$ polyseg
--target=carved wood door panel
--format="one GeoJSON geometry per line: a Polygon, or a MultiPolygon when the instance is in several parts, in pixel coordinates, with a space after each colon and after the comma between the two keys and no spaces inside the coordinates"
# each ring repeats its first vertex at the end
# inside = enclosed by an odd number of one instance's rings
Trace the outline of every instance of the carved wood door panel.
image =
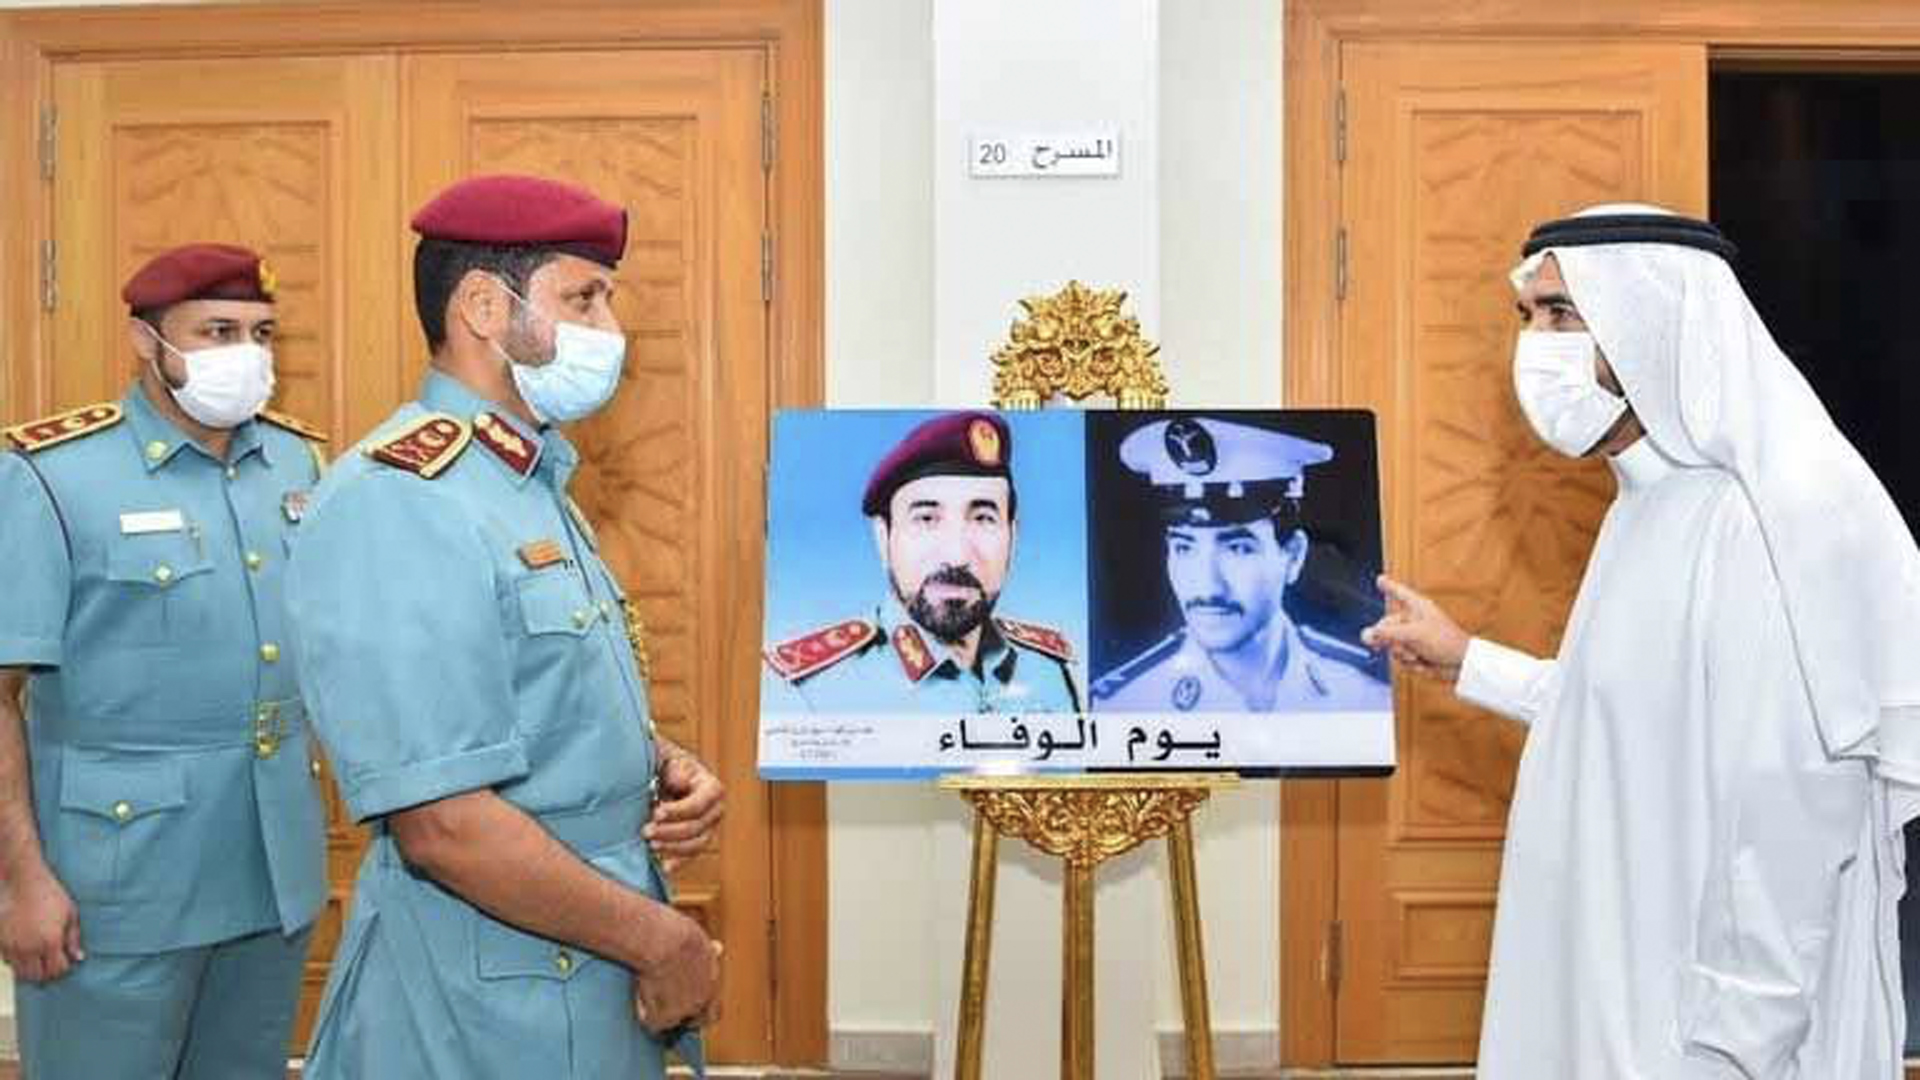
{"type": "MultiPolygon", "coordinates": [[[[764,79],[762,54],[740,49],[587,52],[418,56],[403,61],[409,138],[403,189],[412,207],[460,176],[517,170],[577,182],[630,209],[630,234],[614,300],[630,346],[623,387],[609,408],[570,433],[584,457],[574,493],[596,528],[604,553],[644,618],[651,657],[650,702],[664,735],[695,751],[722,775],[730,794],[722,845],[676,873],[676,901],[726,944],[725,1018],[709,1042],[718,1060],[766,1060],[771,1056],[769,810],[754,771],[763,469],[769,402],[768,342],[760,260],[766,215],[761,119],[764,79]]],[[[425,365],[424,343],[409,341],[409,368],[425,365]]]]}
{"type": "MultiPolygon", "coordinates": [[[[1613,483],[1602,464],[1564,460],[1534,439],[1514,403],[1509,372],[1515,322],[1507,274],[1531,225],[1599,201],[1648,200],[1702,214],[1706,197],[1706,50],[1684,44],[1488,44],[1460,43],[1352,43],[1341,52],[1350,128],[1340,193],[1351,258],[1350,288],[1340,315],[1341,369],[1354,403],[1379,410],[1390,565],[1395,573],[1429,592],[1472,631],[1545,655],[1553,651],[1613,483]]],[[[1336,1009],[1339,1062],[1469,1062],[1475,1055],[1505,820],[1525,730],[1456,702],[1446,688],[1406,679],[1398,696],[1400,769],[1393,779],[1339,784],[1337,905],[1343,951],[1336,1009]]]]}
{"type": "MultiPolygon", "coordinates": [[[[412,307],[408,213],[453,179],[487,171],[523,171],[579,182],[630,208],[632,229],[616,304],[630,340],[625,384],[609,410],[571,432],[585,459],[574,490],[650,631],[653,704],[664,734],[697,751],[729,784],[729,815],[721,848],[678,871],[678,902],[727,944],[726,1020],[709,1041],[715,1060],[770,1060],[773,1008],[771,830],[767,791],[754,774],[763,464],[770,399],[770,360],[762,261],[768,186],[762,124],[766,55],[759,49],[626,48],[622,50],[64,63],[53,70],[60,135],[53,206],[61,298],[49,321],[55,352],[49,407],[118,397],[131,375],[119,285],[151,253],[181,242],[221,239],[263,250],[281,281],[278,406],[331,429],[342,451],[415,391],[426,359],[412,307]]],[[[336,801],[330,802],[330,899],[316,936],[294,1049],[303,1047],[365,842],[336,801]]]]}
{"type": "MultiPolygon", "coordinates": [[[[398,209],[396,62],[389,56],[252,60],[154,60],[62,64],[55,68],[54,98],[61,125],[53,207],[60,290],[51,316],[53,408],[120,397],[133,376],[120,286],[148,257],[177,244],[202,241],[238,243],[262,252],[279,279],[276,406],[332,431],[336,453],[404,400],[398,351],[400,269],[392,257],[398,209]]],[[[330,897],[318,923],[303,986],[294,1050],[303,1048],[341,926],[364,841],[328,784],[330,897]]]]}

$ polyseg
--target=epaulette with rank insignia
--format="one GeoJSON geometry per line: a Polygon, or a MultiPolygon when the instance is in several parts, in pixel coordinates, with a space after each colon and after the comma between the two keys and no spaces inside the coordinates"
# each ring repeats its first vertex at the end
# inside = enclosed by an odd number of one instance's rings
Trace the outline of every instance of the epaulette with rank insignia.
{"type": "Polygon", "coordinates": [[[329,442],[329,434],[292,415],[272,410],[263,410],[257,415],[259,419],[309,440],[321,442],[329,442]]]}
{"type": "Polygon", "coordinates": [[[492,452],[519,475],[525,476],[531,473],[537,460],[535,448],[511,428],[508,423],[490,412],[482,412],[475,417],[472,425],[475,440],[492,452]]]}
{"type": "Polygon", "coordinates": [[[440,413],[430,413],[418,418],[395,434],[370,444],[365,451],[368,456],[385,464],[414,473],[425,479],[432,479],[454,462],[467,446],[471,438],[471,430],[467,424],[452,416],[440,413]]]}
{"type": "Polygon", "coordinates": [[[1178,631],[1117,667],[1110,670],[1095,681],[1091,689],[1091,696],[1097,700],[1113,696],[1151,668],[1179,651],[1184,646],[1185,636],[1184,631],[1178,631]]]}
{"type": "Polygon", "coordinates": [[[5,429],[5,437],[16,448],[31,454],[68,441],[109,429],[123,420],[123,411],[116,403],[98,403],[5,429]]]}
{"type": "Polygon", "coordinates": [[[790,681],[799,681],[826,669],[860,650],[872,641],[878,630],[874,623],[863,619],[852,619],[769,647],[763,655],[774,671],[790,681]]]}
{"type": "Polygon", "coordinates": [[[1004,637],[1014,642],[1063,662],[1072,662],[1074,650],[1065,635],[1051,628],[1008,618],[995,618],[995,624],[1004,637]]]}

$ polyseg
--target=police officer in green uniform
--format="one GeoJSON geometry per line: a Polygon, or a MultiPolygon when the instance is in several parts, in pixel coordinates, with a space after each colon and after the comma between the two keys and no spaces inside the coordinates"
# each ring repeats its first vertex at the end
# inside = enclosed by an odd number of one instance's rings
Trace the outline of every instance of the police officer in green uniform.
{"type": "Polygon", "coordinates": [[[1072,672],[1073,653],[1066,636],[1047,626],[994,615],[994,610],[1009,572],[1016,538],[1017,496],[1011,480],[1011,431],[1001,417],[984,411],[941,414],[913,428],[874,468],[861,501],[892,592],[868,617],[852,618],[768,647],[762,693],[764,712],[953,714],[1079,712],[1081,703],[1072,672]]]}
{"type": "Polygon", "coordinates": [[[310,929],[324,896],[323,810],[287,637],[282,590],[287,542],[319,477],[318,433],[263,408],[273,388],[274,278],[253,251],[222,245],[192,245],[154,257],[124,287],[139,377],[120,402],[92,405],[6,431],[13,452],[0,455],[0,565],[7,568],[0,632],[0,953],[17,976],[20,1049],[26,1076],[39,1080],[283,1078],[310,929]]]}
{"type": "Polygon", "coordinates": [[[1101,676],[1091,689],[1096,710],[1119,712],[1199,712],[1378,711],[1391,708],[1390,686],[1363,669],[1369,653],[1296,622],[1284,608],[1285,593],[1300,577],[1311,541],[1300,520],[1307,468],[1332,461],[1333,450],[1325,444],[1230,421],[1201,417],[1157,421],[1130,433],[1120,444],[1121,462],[1148,482],[1164,530],[1167,580],[1184,621],[1181,630],[1101,676]]]}
{"type": "Polygon", "coordinates": [[[619,586],[566,490],[580,457],[557,427],[595,412],[618,388],[626,348],[610,299],[627,232],[625,212],[567,184],[500,175],[456,183],[416,214],[415,293],[433,364],[419,394],[328,475],[300,531],[288,581],[296,647],[308,671],[310,709],[352,816],[373,828],[305,1067],[309,1080],[588,1080],[662,1077],[669,1043],[699,1068],[696,1028],[716,1016],[719,949],[698,923],[671,908],[661,860],[692,854],[709,840],[723,799],[712,773],[655,732],[619,586]]]}

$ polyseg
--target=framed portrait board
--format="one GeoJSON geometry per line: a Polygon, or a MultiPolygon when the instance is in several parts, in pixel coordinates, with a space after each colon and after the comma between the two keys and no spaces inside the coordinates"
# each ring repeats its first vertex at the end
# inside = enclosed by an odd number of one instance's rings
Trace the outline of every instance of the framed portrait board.
{"type": "Polygon", "coordinates": [[[1395,763],[1392,677],[1384,657],[1362,646],[1358,634],[1384,610],[1373,580],[1382,568],[1379,475],[1373,416],[1361,411],[1220,409],[1141,411],[786,410],[776,417],[769,474],[765,644],[761,666],[759,768],[767,779],[903,780],[953,773],[995,774],[1229,770],[1252,775],[1390,773],[1395,763]]]}

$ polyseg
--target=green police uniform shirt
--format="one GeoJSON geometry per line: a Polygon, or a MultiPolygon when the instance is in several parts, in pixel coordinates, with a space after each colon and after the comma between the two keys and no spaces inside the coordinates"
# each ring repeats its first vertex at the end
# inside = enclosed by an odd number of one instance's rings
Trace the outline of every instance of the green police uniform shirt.
{"type": "Polygon", "coordinates": [[[528,431],[448,376],[432,373],[419,396],[328,475],[301,530],[290,577],[296,643],[309,672],[313,717],[353,818],[376,824],[315,1032],[306,1074],[316,1080],[377,1076],[504,1080],[663,1076],[662,1046],[634,1018],[632,972],[622,965],[500,922],[407,867],[380,821],[384,814],[485,788],[526,812],[599,872],[664,902],[665,881],[641,833],[655,800],[655,743],[644,684],[626,630],[622,593],[565,490],[579,455],[557,431],[528,431]]]}
{"type": "Polygon", "coordinates": [[[215,459],[159,413],[137,385],[116,405],[97,405],[9,430],[15,452],[0,454],[0,564],[9,567],[7,601],[0,605],[0,666],[28,668],[27,729],[35,818],[49,866],[77,903],[84,945],[99,953],[151,953],[203,945],[275,928],[290,933],[312,922],[324,898],[324,814],[287,634],[283,587],[289,536],[318,477],[318,455],[290,420],[250,421],[233,430],[228,460],[215,459]]]}

